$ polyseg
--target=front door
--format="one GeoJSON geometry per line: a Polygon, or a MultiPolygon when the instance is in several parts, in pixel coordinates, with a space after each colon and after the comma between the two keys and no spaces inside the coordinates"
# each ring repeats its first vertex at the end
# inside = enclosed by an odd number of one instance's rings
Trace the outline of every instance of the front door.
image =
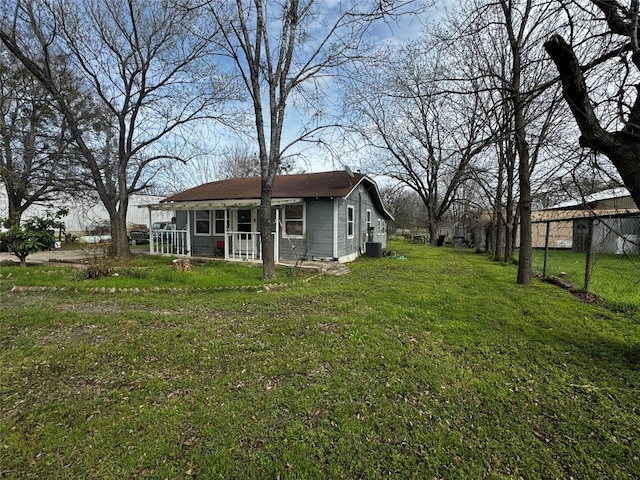
{"type": "Polygon", "coordinates": [[[235,230],[239,232],[250,232],[255,231],[255,222],[252,209],[237,209],[236,226],[235,230]]]}
{"type": "Polygon", "coordinates": [[[247,255],[253,257],[259,254],[259,247],[256,236],[250,232],[257,232],[257,211],[252,209],[237,209],[233,218],[233,229],[236,233],[234,236],[233,242],[235,253],[242,255],[247,255]]]}

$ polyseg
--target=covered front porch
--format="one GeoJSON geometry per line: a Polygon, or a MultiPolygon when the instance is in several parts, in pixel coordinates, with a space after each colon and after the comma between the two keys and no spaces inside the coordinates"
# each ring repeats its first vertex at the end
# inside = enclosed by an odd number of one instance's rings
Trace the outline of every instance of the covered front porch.
{"type": "MultiPolygon", "coordinates": [[[[171,202],[147,205],[149,213],[149,225],[154,226],[153,211],[171,211],[175,213],[170,228],[157,229],[151,228],[149,238],[149,250],[151,254],[208,257],[217,257],[232,261],[262,261],[262,241],[259,229],[259,201],[252,199],[247,200],[183,202],[175,203],[171,202]]],[[[302,198],[276,199],[272,203],[272,216],[274,227],[272,232],[275,262],[279,262],[281,231],[280,206],[302,202],[302,198]]]]}
{"type": "MultiPolygon", "coordinates": [[[[254,231],[247,232],[231,231],[225,232],[221,240],[216,241],[212,253],[194,253],[189,229],[159,230],[151,229],[150,233],[149,254],[187,256],[212,256],[234,261],[261,260],[261,241],[260,232],[254,231]]],[[[274,240],[274,253],[278,252],[277,240],[277,234],[273,232],[274,240]]]]}

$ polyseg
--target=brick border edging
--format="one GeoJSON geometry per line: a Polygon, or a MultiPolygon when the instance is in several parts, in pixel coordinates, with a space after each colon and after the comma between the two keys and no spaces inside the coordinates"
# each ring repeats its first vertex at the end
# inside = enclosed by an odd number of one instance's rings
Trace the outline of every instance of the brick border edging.
{"type": "MultiPolygon", "coordinates": [[[[9,292],[14,293],[47,292],[98,293],[106,293],[110,294],[121,293],[131,293],[135,294],[154,293],[188,293],[209,292],[232,291],[253,291],[258,292],[279,290],[289,288],[295,283],[275,283],[256,286],[218,287],[192,288],[190,287],[184,288],[175,287],[129,288],[103,287],[58,287],[36,286],[13,286],[9,292]]],[[[325,273],[321,273],[301,280],[303,283],[307,283],[311,280],[325,273]]]]}

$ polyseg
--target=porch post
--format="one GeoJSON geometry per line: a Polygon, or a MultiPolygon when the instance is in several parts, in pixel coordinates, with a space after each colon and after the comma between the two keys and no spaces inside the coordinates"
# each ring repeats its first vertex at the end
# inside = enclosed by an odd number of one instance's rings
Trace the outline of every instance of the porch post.
{"type": "Polygon", "coordinates": [[[229,244],[230,236],[228,232],[230,223],[229,222],[229,212],[228,208],[225,208],[224,213],[224,257],[227,261],[229,257],[229,244]]]}
{"type": "Polygon", "coordinates": [[[187,219],[186,220],[186,242],[187,252],[188,256],[192,256],[191,245],[191,232],[190,223],[191,225],[190,218],[190,212],[188,209],[186,212],[187,219]]]}
{"type": "Polygon", "coordinates": [[[148,217],[149,233],[149,252],[150,254],[154,254],[154,242],[152,228],[152,211],[150,207],[148,207],[148,213],[149,219],[148,217]]]}
{"type": "Polygon", "coordinates": [[[339,221],[338,223],[339,209],[339,202],[338,198],[334,198],[333,207],[333,256],[336,260],[339,258],[338,243],[339,221]]]}
{"type": "Polygon", "coordinates": [[[279,263],[279,249],[280,215],[280,210],[277,206],[275,209],[276,218],[275,221],[275,236],[273,244],[274,244],[274,261],[276,264],[279,263]]]}

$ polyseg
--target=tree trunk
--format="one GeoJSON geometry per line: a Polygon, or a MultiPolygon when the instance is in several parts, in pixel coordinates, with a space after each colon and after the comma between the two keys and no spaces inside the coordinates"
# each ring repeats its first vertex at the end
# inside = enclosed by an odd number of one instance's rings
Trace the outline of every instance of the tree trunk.
{"type": "Polygon", "coordinates": [[[517,215],[514,214],[514,178],[515,174],[514,170],[515,166],[515,159],[509,153],[507,172],[507,191],[505,211],[505,222],[504,255],[504,260],[509,261],[513,255],[515,250],[518,221],[517,223],[517,215]]]}
{"type": "Polygon", "coordinates": [[[8,228],[14,225],[20,226],[22,215],[24,213],[24,209],[18,208],[12,200],[10,195],[8,195],[9,199],[8,212],[8,217],[4,223],[6,228],[8,228]]]}
{"type": "MultiPolygon", "coordinates": [[[[529,173],[529,151],[525,136],[523,107],[516,107],[515,123],[516,129],[516,138],[519,160],[519,175],[520,197],[518,209],[520,221],[520,243],[519,258],[517,280],[517,284],[530,284],[533,276],[532,257],[531,207],[531,191],[529,173]]],[[[519,99],[519,94],[515,96],[519,99]]],[[[504,261],[508,261],[507,257],[504,261]]]]}
{"type": "Polygon", "coordinates": [[[261,250],[263,267],[263,280],[272,279],[276,278],[275,262],[274,255],[274,243],[272,233],[272,229],[273,221],[271,213],[271,208],[272,188],[273,182],[269,182],[264,178],[262,182],[261,193],[260,218],[260,232],[262,248],[261,250]]]}
{"type": "MultiPolygon", "coordinates": [[[[127,215],[129,204],[129,198],[127,182],[125,171],[124,169],[120,169],[118,176],[118,181],[119,183],[117,196],[119,197],[117,212],[117,229],[115,237],[111,237],[115,242],[115,255],[119,258],[130,258],[131,254],[127,230],[127,215]]],[[[126,154],[122,153],[123,157],[126,154]]],[[[130,162],[127,159],[127,164],[130,162]]]]}
{"type": "Polygon", "coordinates": [[[131,256],[126,226],[126,212],[121,210],[116,213],[115,224],[111,223],[112,246],[109,253],[119,258],[130,258],[131,256]]]}
{"type": "Polygon", "coordinates": [[[260,231],[262,250],[261,250],[263,266],[263,279],[272,279],[276,278],[274,251],[274,242],[272,232],[271,206],[270,198],[269,200],[261,199],[260,214],[260,231]]]}
{"type": "Polygon", "coordinates": [[[496,261],[500,259],[502,250],[502,244],[501,240],[503,236],[503,222],[502,217],[499,213],[495,215],[495,222],[493,232],[494,237],[493,252],[493,256],[496,261]]]}
{"type": "Polygon", "coordinates": [[[130,258],[131,254],[126,227],[126,206],[121,205],[119,210],[115,205],[115,201],[108,197],[104,190],[98,189],[99,193],[105,193],[101,197],[109,215],[111,241],[111,245],[108,250],[108,255],[123,258],[130,258]]]}
{"type": "MultiPolygon", "coordinates": [[[[518,210],[520,219],[520,246],[517,279],[517,284],[530,284],[533,276],[532,265],[531,212],[530,161],[529,146],[526,139],[525,96],[522,92],[522,77],[523,71],[522,62],[523,56],[522,51],[523,45],[524,23],[520,25],[517,36],[515,32],[512,17],[514,6],[510,3],[503,0],[501,4],[505,15],[506,25],[511,47],[512,62],[511,98],[513,105],[514,139],[519,163],[518,167],[520,194],[518,210]]],[[[523,23],[527,21],[528,13],[523,13],[524,17],[523,23]]],[[[527,1],[527,11],[531,4],[527,1]]]]}
{"type": "Polygon", "coordinates": [[[519,207],[520,217],[520,246],[518,264],[517,284],[530,284],[533,276],[532,257],[532,243],[531,220],[531,199],[530,188],[525,192],[521,191],[519,207]]]}
{"type": "Polygon", "coordinates": [[[504,163],[503,154],[500,153],[498,177],[498,180],[496,188],[496,196],[494,206],[495,230],[495,240],[493,252],[494,260],[498,260],[500,256],[503,220],[502,209],[503,188],[504,178],[503,180],[504,163]]]}
{"type": "Polygon", "coordinates": [[[506,240],[510,242],[509,253],[509,258],[511,258],[516,250],[518,237],[518,232],[519,218],[516,212],[512,217],[510,232],[510,237],[506,240]]]}
{"type": "Polygon", "coordinates": [[[495,243],[492,243],[493,241],[491,237],[494,235],[495,231],[492,224],[485,226],[485,252],[489,252],[494,250],[495,246],[495,243]]]}
{"type": "Polygon", "coordinates": [[[429,238],[429,243],[432,245],[436,245],[437,241],[438,225],[434,222],[430,221],[428,224],[429,238]]]}

